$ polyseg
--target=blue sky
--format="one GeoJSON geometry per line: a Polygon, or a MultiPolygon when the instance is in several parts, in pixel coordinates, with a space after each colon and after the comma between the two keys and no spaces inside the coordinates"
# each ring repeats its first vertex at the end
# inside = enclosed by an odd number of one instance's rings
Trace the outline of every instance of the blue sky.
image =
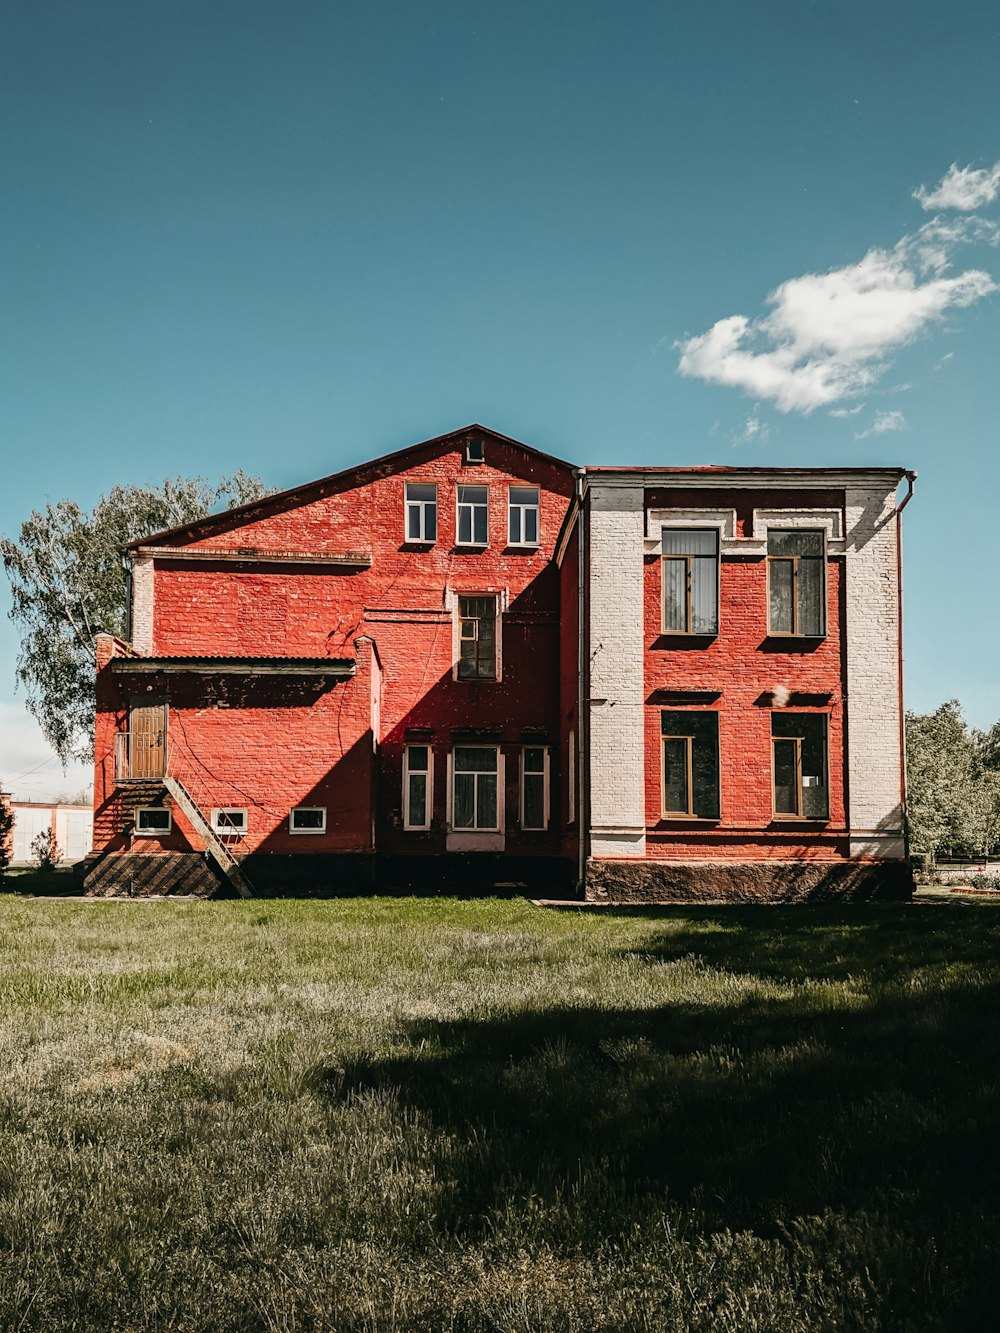
{"type": "MultiPolygon", "coordinates": [[[[789,0],[682,3],[383,3],[228,0],[18,0],[7,6],[0,64],[0,530],[11,535],[34,505],[66,496],[88,505],[116,482],[249,470],[282,488],[475,420],[582,463],[911,466],[921,473],[906,519],[906,703],[923,711],[954,695],[981,727],[1000,717],[1000,622],[992,599],[1000,410],[1000,178],[990,172],[1000,157],[1000,9],[985,0],[951,5],[789,0]]],[[[84,772],[61,773],[25,717],[12,672],[17,645],[0,579],[0,775],[23,796],[80,788],[84,772]]]]}

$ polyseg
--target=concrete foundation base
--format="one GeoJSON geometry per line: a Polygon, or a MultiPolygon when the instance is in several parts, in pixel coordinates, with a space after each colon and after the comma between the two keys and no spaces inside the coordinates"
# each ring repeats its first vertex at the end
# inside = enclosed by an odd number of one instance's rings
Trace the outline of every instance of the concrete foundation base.
{"type": "Polygon", "coordinates": [[[590,860],[586,872],[586,900],[594,902],[655,902],[685,904],[704,902],[749,903],[780,903],[865,901],[906,901],[912,896],[914,885],[911,867],[904,861],[825,862],[819,861],[698,862],[634,861],[622,860],[590,860]]]}

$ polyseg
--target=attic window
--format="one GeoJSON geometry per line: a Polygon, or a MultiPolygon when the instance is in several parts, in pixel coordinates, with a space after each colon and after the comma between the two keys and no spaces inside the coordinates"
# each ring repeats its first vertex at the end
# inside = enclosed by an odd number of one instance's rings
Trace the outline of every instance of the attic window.
{"type": "Polygon", "coordinates": [[[465,453],[465,464],[480,464],[485,461],[484,446],[484,442],[481,437],[470,437],[466,440],[465,453]]]}

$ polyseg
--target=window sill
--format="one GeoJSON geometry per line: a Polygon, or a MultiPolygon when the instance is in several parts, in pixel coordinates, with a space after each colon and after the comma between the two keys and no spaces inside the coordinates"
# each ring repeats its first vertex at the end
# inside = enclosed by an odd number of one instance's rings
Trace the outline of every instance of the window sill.
{"type": "Polygon", "coordinates": [[[529,543],[508,542],[504,550],[513,551],[517,551],[530,552],[539,550],[541,547],[541,542],[529,543]]]}
{"type": "Polygon", "coordinates": [[[818,816],[772,815],[771,823],[776,824],[799,825],[826,825],[830,823],[830,816],[818,816]]]}
{"type": "Polygon", "coordinates": [[[483,551],[489,548],[489,542],[462,542],[456,541],[453,549],[460,551],[483,551]]]}
{"type": "Polygon", "coordinates": [[[766,636],[771,639],[784,639],[796,641],[808,641],[815,642],[824,640],[828,637],[828,633],[810,634],[799,634],[795,633],[774,631],[769,629],[766,636]]]}
{"type": "Polygon", "coordinates": [[[693,815],[662,813],[654,827],[668,823],[677,823],[687,825],[701,825],[714,826],[721,823],[721,816],[705,817],[693,815]]]}
{"type": "Polygon", "coordinates": [[[289,829],[290,836],[325,836],[326,830],[324,829],[289,829]]]}

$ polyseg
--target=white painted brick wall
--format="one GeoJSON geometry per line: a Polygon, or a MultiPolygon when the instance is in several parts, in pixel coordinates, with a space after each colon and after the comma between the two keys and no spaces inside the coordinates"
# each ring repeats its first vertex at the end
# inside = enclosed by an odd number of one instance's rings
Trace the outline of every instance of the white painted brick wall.
{"type": "Polygon", "coordinates": [[[643,693],[643,547],[643,486],[613,487],[590,482],[590,698],[607,700],[590,706],[590,802],[591,854],[595,857],[645,856],[643,693]]]}
{"type": "Polygon", "coordinates": [[[903,854],[901,787],[899,664],[899,618],[895,490],[847,490],[845,498],[847,617],[847,676],[848,812],[852,856],[898,857],[903,854]]]}
{"type": "Polygon", "coordinates": [[[132,573],[132,645],[140,654],[151,655],[153,650],[153,613],[154,581],[153,558],[148,556],[134,558],[132,573]]]}

